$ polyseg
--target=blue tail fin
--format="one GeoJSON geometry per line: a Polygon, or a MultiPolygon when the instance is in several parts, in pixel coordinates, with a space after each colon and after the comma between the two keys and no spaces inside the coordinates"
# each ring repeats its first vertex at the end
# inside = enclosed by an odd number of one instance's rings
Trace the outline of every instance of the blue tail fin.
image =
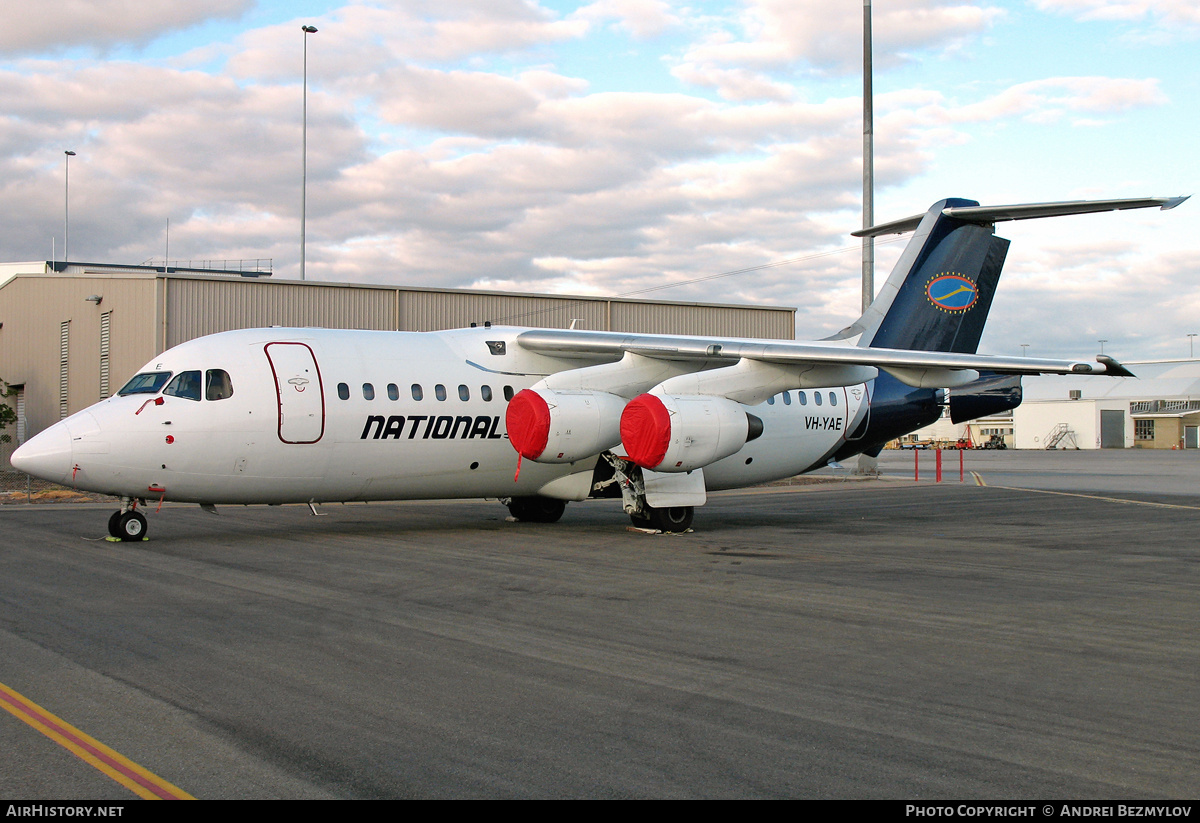
{"type": "Polygon", "coordinates": [[[831,339],[857,338],[859,346],[962,353],[976,352],[1009,244],[992,233],[995,222],[1156,207],[1164,210],[1174,208],[1189,198],[1183,196],[1041,203],[982,207],[974,201],[948,198],[933,205],[925,214],[854,232],[857,237],[916,231],[878,295],[859,320],[831,339]]]}
{"type": "Polygon", "coordinates": [[[837,336],[841,339],[859,334],[859,346],[975,354],[1009,246],[1009,241],[995,236],[992,225],[958,219],[943,213],[947,209],[978,206],[973,200],[949,199],[935,203],[921,219],[915,232],[872,305],[856,323],[837,336]]]}

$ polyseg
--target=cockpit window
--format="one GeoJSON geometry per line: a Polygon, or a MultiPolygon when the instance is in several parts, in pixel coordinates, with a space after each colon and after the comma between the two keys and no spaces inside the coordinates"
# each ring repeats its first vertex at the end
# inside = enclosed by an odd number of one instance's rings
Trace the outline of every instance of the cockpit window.
{"type": "Polygon", "coordinates": [[[172,375],[170,371],[150,372],[138,374],[124,385],[118,392],[119,396],[142,393],[156,394],[172,375]]]}
{"type": "Polygon", "coordinates": [[[231,397],[233,393],[232,381],[226,371],[219,369],[211,369],[206,371],[206,399],[211,401],[225,399],[231,397]]]}
{"type": "Polygon", "coordinates": [[[167,386],[163,393],[165,395],[174,396],[197,401],[201,400],[201,374],[199,370],[183,372],[176,376],[167,386]]]}

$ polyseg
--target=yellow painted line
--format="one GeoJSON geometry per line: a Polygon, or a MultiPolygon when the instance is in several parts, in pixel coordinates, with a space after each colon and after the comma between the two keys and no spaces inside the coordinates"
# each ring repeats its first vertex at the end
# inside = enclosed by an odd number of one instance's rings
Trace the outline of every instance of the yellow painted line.
{"type": "Polygon", "coordinates": [[[16,717],[42,733],[98,770],[144,799],[195,799],[194,797],[136,764],[62,720],[3,684],[0,684],[0,706],[16,717]]]}
{"type": "Polygon", "coordinates": [[[982,476],[982,475],[974,471],[969,472],[973,477],[977,486],[987,486],[987,485],[982,476]]]}
{"type": "MultiPolygon", "coordinates": [[[[1170,504],[1147,501],[1143,501],[1067,492],[1014,487],[988,486],[990,488],[1076,497],[1118,503],[1164,508],[1195,510],[1200,510],[1200,506],[1192,506],[1177,504],[1170,504]]],[[[986,485],[981,482],[980,485],[986,485]]]]}

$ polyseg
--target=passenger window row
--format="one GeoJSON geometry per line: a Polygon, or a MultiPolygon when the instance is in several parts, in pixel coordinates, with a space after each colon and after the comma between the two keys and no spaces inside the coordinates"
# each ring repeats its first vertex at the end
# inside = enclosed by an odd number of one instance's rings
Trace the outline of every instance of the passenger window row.
{"type": "MultiPolygon", "coordinates": [[[[808,398],[805,391],[796,391],[798,405],[805,406],[808,404],[808,398]]],[[[823,406],[823,396],[821,392],[817,391],[812,391],[813,401],[816,406],[823,406]]],[[[837,394],[833,391],[827,391],[828,402],[830,406],[837,406],[837,394]]],[[[784,392],[780,395],[784,405],[791,405],[793,401],[790,392],[784,392]]],[[[774,405],[776,400],[775,395],[766,400],[768,405],[774,405]]]]}
{"type": "MultiPolygon", "coordinates": [[[[425,396],[425,390],[421,384],[413,383],[410,388],[410,393],[413,400],[422,401],[425,396]]],[[[362,396],[366,401],[374,400],[376,395],[375,388],[372,383],[363,383],[362,388],[362,396]]],[[[471,388],[464,384],[460,384],[457,389],[458,399],[466,403],[471,400],[471,388]]],[[[490,385],[480,385],[479,390],[479,398],[488,403],[493,400],[493,391],[490,385]]],[[[400,399],[400,390],[397,384],[389,383],[386,387],[386,392],[389,400],[396,401],[400,399]]],[[[442,384],[435,384],[434,389],[434,397],[439,401],[447,401],[448,395],[446,386],[442,384]]],[[[348,383],[340,382],[337,386],[338,397],[342,400],[349,400],[351,392],[348,383]]],[[[511,386],[505,385],[503,389],[503,395],[506,401],[511,400],[515,392],[511,386]]]]}

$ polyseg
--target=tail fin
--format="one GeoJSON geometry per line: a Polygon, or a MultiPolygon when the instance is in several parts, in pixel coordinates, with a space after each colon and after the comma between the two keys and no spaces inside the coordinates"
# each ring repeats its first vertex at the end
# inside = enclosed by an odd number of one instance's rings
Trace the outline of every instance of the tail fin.
{"type": "Polygon", "coordinates": [[[935,203],[921,219],[915,232],[872,305],[848,331],[860,333],[859,346],[975,354],[1010,243],[994,235],[992,224],[982,225],[946,215],[946,209],[979,206],[975,201],[948,199],[935,203]]]}
{"type": "Polygon", "coordinates": [[[994,222],[1149,207],[1172,209],[1187,197],[1065,202],[983,207],[973,200],[947,199],[934,204],[926,213],[853,233],[857,236],[873,236],[916,230],[875,300],[860,319],[832,339],[846,339],[858,336],[858,346],[967,353],[976,352],[1010,242],[994,235],[994,222]]]}

